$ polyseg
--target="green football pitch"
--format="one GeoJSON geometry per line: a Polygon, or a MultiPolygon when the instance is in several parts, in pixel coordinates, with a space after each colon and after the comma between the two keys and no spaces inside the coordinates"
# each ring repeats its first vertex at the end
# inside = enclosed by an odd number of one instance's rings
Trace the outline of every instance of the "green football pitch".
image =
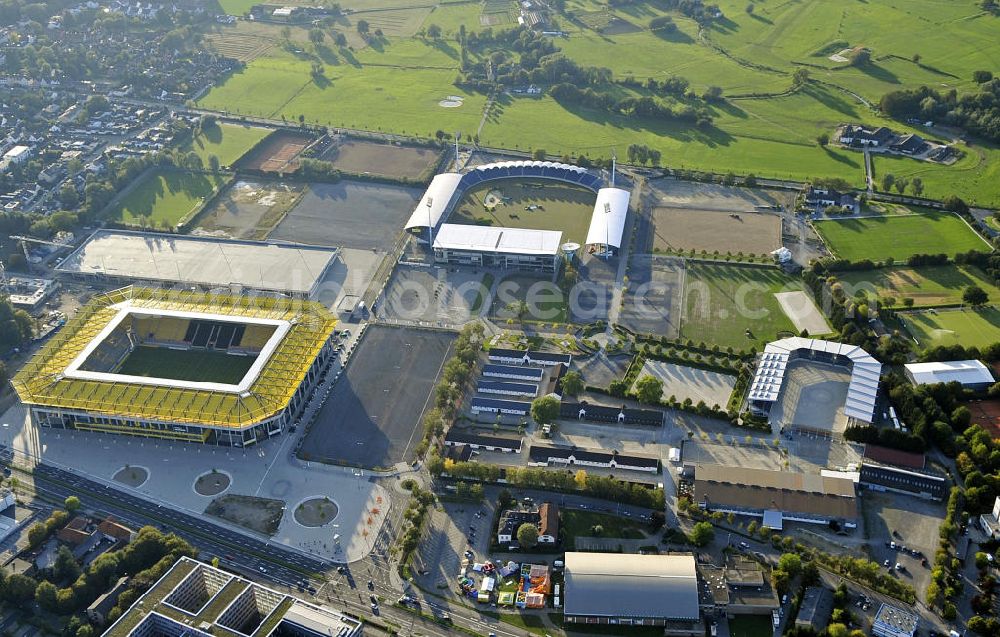
{"type": "Polygon", "coordinates": [[[222,352],[197,349],[187,350],[180,350],[158,347],[138,346],[128,355],[116,372],[120,374],[154,378],[199,382],[211,382],[227,384],[238,384],[256,359],[252,356],[244,356],[230,355],[222,352]]]}

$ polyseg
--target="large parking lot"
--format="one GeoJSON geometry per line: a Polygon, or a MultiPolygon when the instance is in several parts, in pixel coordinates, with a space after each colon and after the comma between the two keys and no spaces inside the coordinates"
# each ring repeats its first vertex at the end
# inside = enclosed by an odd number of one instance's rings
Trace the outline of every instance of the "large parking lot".
{"type": "Polygon", "coordinates": [[[887,559],[896,575],[915,587],[921,596],[929,582],[930,568],[922,566],[920,556],[913,556],[909,550],[916,549],[931,563],[939,542],[938,532],[944,513],[944,505],[908,496],[889,494],[881,494],[864,490],[861,500],[864,511],[865,532],[870,541],[871,558],[882,565],[887,559]],[[887,547],[885,542],[896,542],[896,548],[887,547]],[[905,570],[896,571],[894,567],[898,562],[905,570]]]}
{"type": "Polygon", "coordinates": [[[489,301],[486,287],[491,281],[486,279],[485,272],[467,268],[429,268],[401,265],[397,266],[385,290],[384,299],[377,308],[378,316],[388,319],[398,319],[437,324],[462,325],[481,312],[489,301]]]}
{"type": "Polygon", "coordinates": [[[421,195],[419,189],[391,185],[346,181],[333,184],[312,184],[295,207],[291,209],[268,237],[272,240],[385,251],[391,247],[421,195]]]}
{"type": "Polygon", "coordinates": [[[387,468],[400,462],[412,460],[414,448],[421,438],[420,419],[430,400],[432,390],[455,337],[454,333],[418,329],[372,326],[367,329],[345,372],[336,383],[301,446],[302,458],[372,468],[387,468]]]}

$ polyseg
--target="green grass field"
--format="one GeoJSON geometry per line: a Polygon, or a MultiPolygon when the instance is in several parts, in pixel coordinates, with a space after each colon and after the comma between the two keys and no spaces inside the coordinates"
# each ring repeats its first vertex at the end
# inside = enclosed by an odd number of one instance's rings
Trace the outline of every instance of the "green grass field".
{"type": "Polygon", "coordinates": [[[212,382],[228,384],[238,384],[256,359],[252,356],[236,356],[217,351],[201,350],[178,350],[158,347],[138,346],[130,353],[115,372],[119,374],[147,377],[199,382],[212,382]]]}
{"type": "Polygon", "coordinates": [[[272,131],[257,127],[242,126],[223,123],[217,123],[216,125],[204,130],[181,148],[185,152],[195,152],[202,160],[205,166],[209,167],[209,158],[213,155],[217,157],[222,166],[231,166],[257,143],[272,131]]]}
{"type": "Polygon", "coordinates": [[[837,257],[853,261],[868,259],[876,261],[891,257],[898,261],[903,261],[915,254],[946,254],[950,256],[971,250],[991,251],[992,247],[973,230],[958,216],[945,212],[927,211],[918,215],[877,217],[837,220],[825,220],[814,222],[814,226],[837,257]]]}
{"type": "MultiPolygon", "coordinates": [[[[306,27],[292,26],[290,39],[308,53],[292,53],[277,45],[199,99],[199,107],[294,121],[300,116],[313,123],[429,137],[439,130],[478,133],[483,144],[504,148],[606,157],[630,144],[643,144],[661,151],[664,163],[673,167],[805,180],[817,177],[840,177],[860,187],[864,181],[860,153],[816,145],[816,137],[847,121],[888,126],[903,133],[920,129],[879,117],[870,106],[891,90],[926,85],[942,90],[972,91],[972,71],[995,68],[996,19],[980,9],[976,0],[839,3],[819,0],[757,4],[749,15],[744,1],[720,1],[724,16],[701,31],[693,21],[650,2],[611,7],[596,0],[568,0],[558,27],[568,35],[552,41],[578,64],[608,67],[616,79],[684,77],[696,93],[714,84],[736,98],[712,107],[715,122],[709,127],[642,117],[622,117],[542,98],[515,98],[502,94],[480,125],[486,100],[483,94],[462,91],[453,85],[462,59],[455,37],[461,26],[478,33],[484,5],[479,2],[446,3],[429,6],[378,0],[357,0],[335,29],[349,36],[352,48],[341,50],[327,44],[316,50],[326,77],[313,79],[306,27]],[[852,46],[870,47],[873,62],[861,68],[828,59],[830,54],[852,46]],[[360,18],[384,29],[388,37],[366,45],[355,33],[360,18]],[[664,13],[673,17],[678,29],[670,35],[650,31],[649,20],[664,13]],[[806,67],[813,81],[802,90],[790,92],[794,70],[806,67]],[[442,108],[438,102],[453,94],[464,98],[458,108],[442,108]],[[430,25],[440,26],[444,34],[437,40],[419,36],[430,25]]],[[[976,142],[955,166],[939,166],[904,158],[876,158],[876,172],[922,177],[928,197],[958,194],[981,205],[1000,205],[1000,150],[976,142]]],[[[226,10],[239,13],[246,0],[227,0],[226,10]]],[[[635,92],[617,84],[608,90],[620,93],[635,92]]],[[[470,62],[478,62],[483,52],[471,51],[470,62]]]]}
{"type": "Polygon", "coordinates": [[[516,323],[521,320],[556,323],[565,323],[571,319],[566,295],[547,278],[534,277],[527,275],[512,275],[506,277],[498,284],[496,296],[493,300],[490,310],[495,320],[516,323]],[[527,303],[526,312],[519,318],[517,309],[520,302],[527,303]]]}
{"type": "Polygon", "coordinates": [[[606,538],[639,539],[645,537],[637,525],[624,519],[612,515],[576,510],[563,510],[560,517],[561,528],[563,532],[564,542],[567,548],[574,547],[575,537],[591,537],[595,535],[591,528],[598,525],[604,528],[599,537],[606,538]]]}
{"type": "Polygon", "coordinates": [[[192,214],[226,182],[226,177],[222,175],[194,173],[160,169],[152,171],[145,180],[134,185],[112,210],[110,217],[114,221],[130,226],[156,228],[173,228],[192,214]]]}
{"type": "Polygon", "coordinates": [[[895,298],[895,306],[900,307],[903,297],[913,298],[915,307],[956,303],[961,303],[963,290],[970,285],[976,285],[987,291],[992,303],[1000,302],[1000,289],[990,281],[989,277],[978,268],[953,265],[942,266],[896,267],[865,271],[838,272],[837,276],[846,287],[848,295],[852,296],[857,289],[874,290],[881,299],[890,296],[895,298]]]}
{"type": "Polygon", "coordinates": [[[527,181],[511,179],[493,182],[479,186],[467,192],[449,217],[448,223],[483,225],[544,230],[559,230],[563,232],[563,242],[570,241],[584,244],[588,230],[596,197],[593,192],[585,188],[561,184],[547,183],[540,188],[530,186],[527,181]],[[484,206],[484,198],[491,192],[504,198],[504,203],[489,211],[484,206]],[[540,206],[535,210],[525,210],[531,206],[540,206]]]}
{"type": "Polygon", "coordinates": [[[1000,341],[1000,310],[994,307],[986,307],[978,310],[967,309],[961,310],[932,310],[916,313],[908,313],[900,315],[907,329],[922,349],[945,345],[956,345],[984,347],[1000,341]]]}
{"type": "Polygon", "coordinates": [[[755,347],[759,350],[769,341],[775,340],[779,332],[798,332],[773,295],[777,292],[802,290],[801,281],[784,274],[777,269],[727,265],[689,263],[685,277],[683,313],[679,335],[683,339],[745,350],[755,347]],[[752,338],[746,335],[749,328],[752,338]]]}

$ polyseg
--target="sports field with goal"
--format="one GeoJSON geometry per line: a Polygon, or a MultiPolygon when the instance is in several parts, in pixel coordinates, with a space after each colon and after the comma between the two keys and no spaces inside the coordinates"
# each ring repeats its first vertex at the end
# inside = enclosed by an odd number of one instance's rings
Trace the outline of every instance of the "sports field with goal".
{"type": "Polygon", "coordinates": [[[137,346],[125,359],[115,373],[135,376],[197,382],[211,382],[227,384],[238,384],[256,359],[252,356],[230,355],[223,352],[197,349],[180,350],[160,347],[137,346]]]}

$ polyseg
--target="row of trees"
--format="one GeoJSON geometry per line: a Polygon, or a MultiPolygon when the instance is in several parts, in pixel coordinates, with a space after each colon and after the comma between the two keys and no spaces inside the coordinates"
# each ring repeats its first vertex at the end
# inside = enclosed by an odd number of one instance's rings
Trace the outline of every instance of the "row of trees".
{"type": "Polygon", "coordinates": [[[513,487],[538,489],[577,493],[606,500],[618,501],[653,509],[663,508],[664,494],[662,489],[621,481],[609,476],[586,475],[582,482],[574,472],[553,471],[543,468],[526,467],[522,468],[506,467],[478,462],[457,462],[447,464],[439,458],[433,457],[428,463],[428,471],[437,476],[447,473],[451,478],[496,483],[503,479],[513,487]]]}
{"type": "Polygon", "coordinates": [[[943,93],[926,85],[916,89],[902,89],[885,94],[879,102],[883,112],[897,119],[917,118],[939,122],[962,128],[972,134],[994,142],[1000,141],[1000,78],[993,78],[989,72],[980,71],[975,74],[976,81],[980,83],[978,92],[961,95],[954,88],[943,93]]]}

